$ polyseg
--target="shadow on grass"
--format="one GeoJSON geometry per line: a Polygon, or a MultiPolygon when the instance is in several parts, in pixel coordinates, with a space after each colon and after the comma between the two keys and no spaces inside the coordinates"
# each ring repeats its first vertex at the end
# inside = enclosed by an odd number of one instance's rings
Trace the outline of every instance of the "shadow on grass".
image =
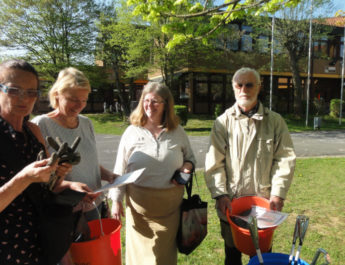
{"type": "Polygon", "coordinates": [[[211,132],[211,129],[209,128],[184,128],[185,131],[190,132],[211,132]]]}

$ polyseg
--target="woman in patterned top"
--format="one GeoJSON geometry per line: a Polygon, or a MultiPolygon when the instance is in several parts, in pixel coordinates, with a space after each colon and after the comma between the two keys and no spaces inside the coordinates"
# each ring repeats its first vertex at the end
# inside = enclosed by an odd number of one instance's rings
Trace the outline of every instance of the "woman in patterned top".
{"type": "MultiPolygon", "coordinates": [[[[52,172],[56,171],[59,176],[64,177],[70,170],[72,166],[64,165],[47,165],[48,159],[36,161],[39,151],[45,150],[43,138],[38,127],[26,119],[31,112],[39,94],[38,87],[38,75],[34,68],[27,62],[20,60],[9,60],[0,64],[0,180],[0,265],[17,264],[42,265],[48,264],[43,260],[43,250],[39,240],[40,219],[28,190],[29,186],[34,183],[48,182],[52,172]]],[[[64,188],[83,189],[64,181],[58,183],[60,191],[64,188]]]]}

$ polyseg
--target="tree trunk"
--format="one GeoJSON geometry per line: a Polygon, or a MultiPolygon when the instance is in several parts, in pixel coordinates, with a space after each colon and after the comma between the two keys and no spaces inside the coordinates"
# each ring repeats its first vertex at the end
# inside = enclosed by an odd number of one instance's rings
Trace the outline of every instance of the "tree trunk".
{"type": "Polygon", "coordinates": [[[290,69],[292,73],[293,84],[294,88],[294,98],[293,105],[294,113],[298,115],[302,115],[303,112],[302,107],[302,88],[300,74],[298,63],[298,60],[295,53],[293,51],[289,51],[290,65],[290,69]]]}
{"type": "Polygon", "coordinates": [[[115,76],[115,87],[118,89],[119,93],[119,97],[121,101],[121,104],[123,108],[125,116],[128,117],[130,114],[130,105],[129,98],[126,94],[125,91],[125,87],[121,84],[120,80],[119,69],[116,64],[113,64],[113,69],[115,76]]]}

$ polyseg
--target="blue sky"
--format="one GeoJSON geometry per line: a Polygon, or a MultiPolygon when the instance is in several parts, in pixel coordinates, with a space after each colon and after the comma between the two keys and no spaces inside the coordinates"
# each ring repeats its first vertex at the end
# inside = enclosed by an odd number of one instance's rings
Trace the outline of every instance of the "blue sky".
{"type": "Polygon", "coordinates": [[[341,9],[345,11],[345,4],[344,0],[333,0],[333,2],[337,9],[341,9]]]}

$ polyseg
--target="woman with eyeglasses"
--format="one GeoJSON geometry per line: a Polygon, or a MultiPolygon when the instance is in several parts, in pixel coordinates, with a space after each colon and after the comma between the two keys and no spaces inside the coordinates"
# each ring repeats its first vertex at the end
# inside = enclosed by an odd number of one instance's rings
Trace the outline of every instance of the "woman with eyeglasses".
{"type": "MultiPolygon", "coordinates": [[[[51,174],[54,172],[63,178],[72,167],[66,164],[59,165],[48,165],[48,158],[36,162],[39,151],[46,151],[43,138],[38,127],[26,119],[30,114],[39,95],[39,81],[37,72],[30,64],[22,60],[8,60],[0,64],[0,165],[0,264],[19,264],[40,265],[47,264],[44,255],[44,249],[40,236],[41,216],[37,209],[41,202],[37,196],[44,192],[44,183],[49,182],[51,174]]],[[[54,191],[72,187],[62,180],[57,183],[54,191]]]]}
{"type": "Polygon", "coordinates": [[[129,118],[131,123],[122,136],[118,149],[114,172],[120,175],[142,168],[146,169],[136,183],[110,190],[110,196],[113,200],[112,213],[114,218],[120,220],[123,215],[122,199],[126,195],[126,265],[144,264],[171,265],[177,265],[177,257],[176,236],[179,224],[180,212],[179,208],[183,198],[184,186],[171,179],[175,172],[193,173],[195,159],[187,135],[179,124],[178,118],[175,114],[173,97],[167,86],[156,82],[149,82],[144,88],[138,105],[129,118]]]}

